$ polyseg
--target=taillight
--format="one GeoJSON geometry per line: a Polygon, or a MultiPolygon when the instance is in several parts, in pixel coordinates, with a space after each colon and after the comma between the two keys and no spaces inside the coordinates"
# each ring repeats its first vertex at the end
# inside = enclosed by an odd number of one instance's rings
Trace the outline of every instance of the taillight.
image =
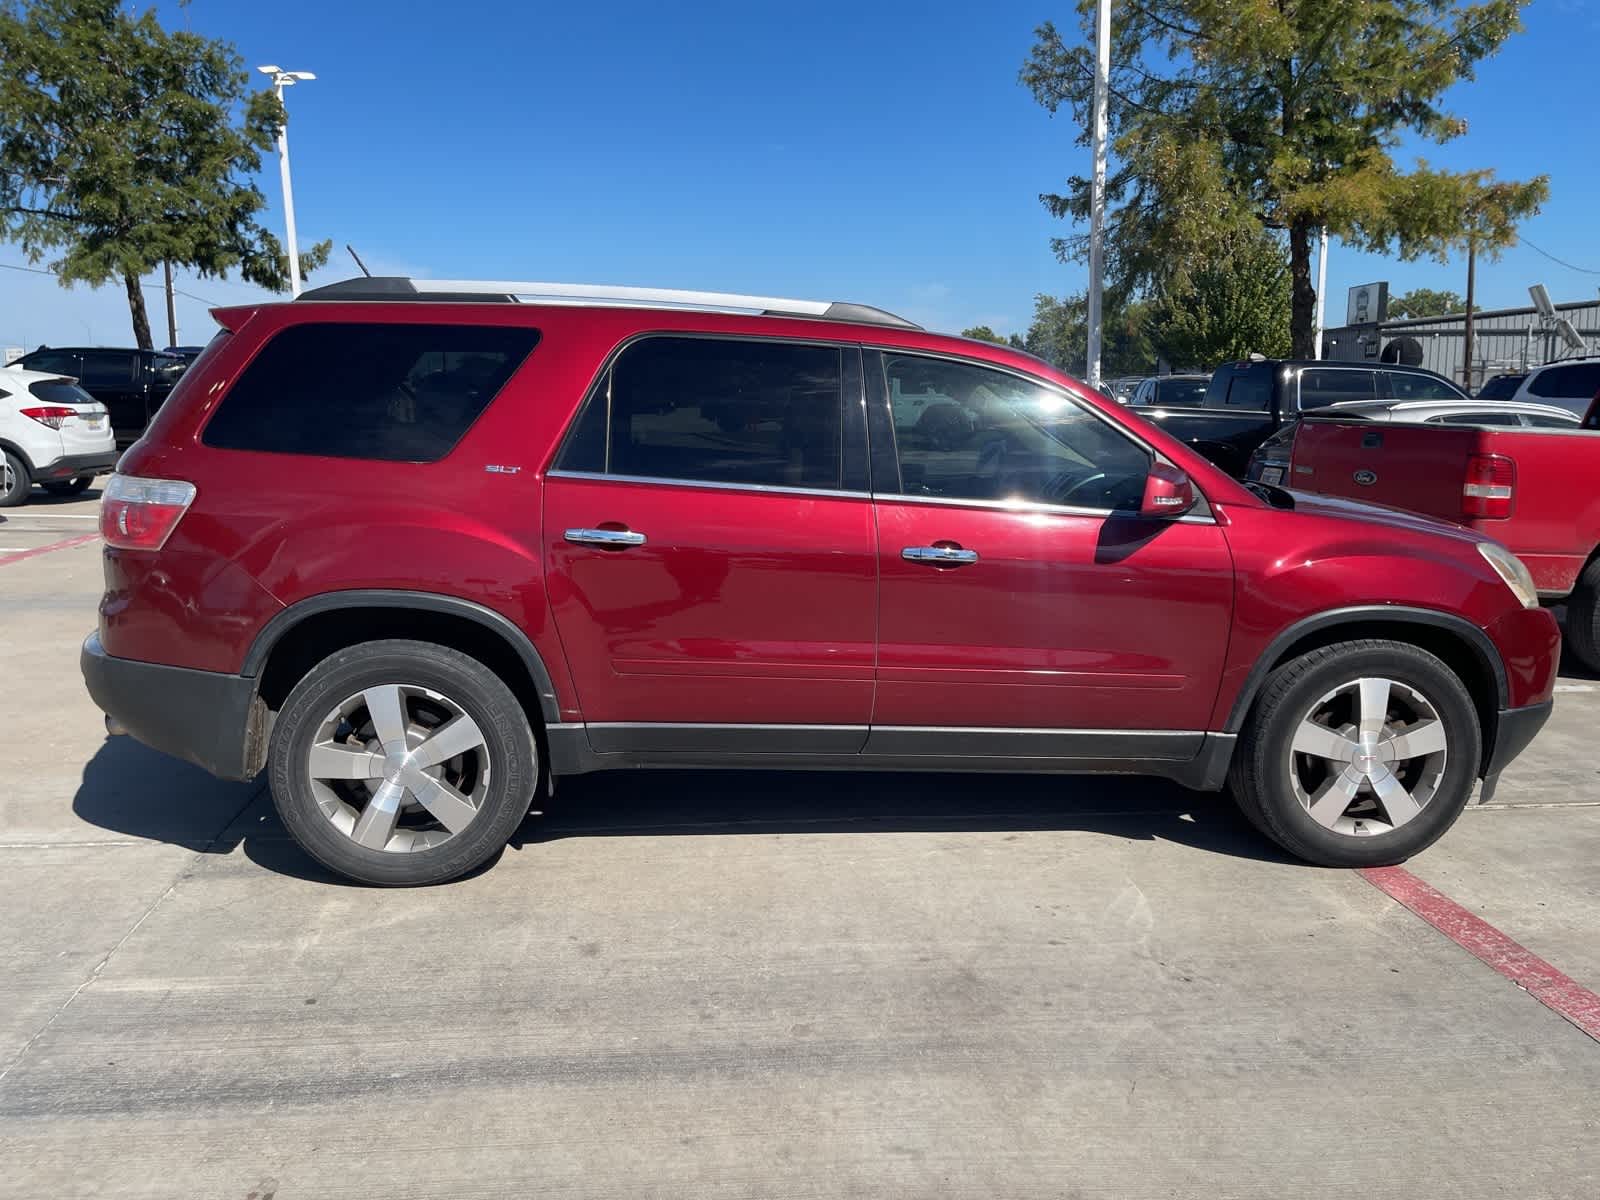
{"type": "Polygon", "coordinates": [[[106,546],[134,550],[159,550],[166,542],[195,497],[196,490],[193,484],[181,481],[144,478],[113,474],[102,495],[100,530],[106,546]]]}
{"type": "Polygon", "coordinates": [[[1512,515],[1515,485],[1515,465],[1513,460],[1505,456],[1489,454],[1474,454],[1468,457],[1462,500],[1462,512],[1465,517],[1480,519],[1506,519],[1512,515]]]}
{"type": "Polygon", "coordinates": [[[60,430],[66,421],[78,415],[77,410],[69,407],[55,406],[25,408],[20,410],[22,414],[54,430],[60,430]]]}

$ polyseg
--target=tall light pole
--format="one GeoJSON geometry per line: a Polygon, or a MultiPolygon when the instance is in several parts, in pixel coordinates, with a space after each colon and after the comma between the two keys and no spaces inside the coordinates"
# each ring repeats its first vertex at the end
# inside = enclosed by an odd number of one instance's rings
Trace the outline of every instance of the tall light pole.
{"type": "Polygon", "coordinates": [[[1092,388],[1101,385],[1102,323],[1102,300],[1104,256],[1105,192],[1107,168],[1107,115],[1110,55],[1110,0],[1098,0],[1097,13],[1096,60],[1093,100],[1093,124],[1092,145],[1093,159],[1088,299],[1087,308],[1087,381],[1092,388]]]}
{"type": "MultiPolygon", "coordinates": [[[[287,238],[286,245],[292,296],[299,297],[301,286],[287,138],[287,117],[285,109],[284,123],[280,124],[277,138],[287,238]]],[[[269,76],[281,106],[284,98],[284,89],[300,81],[310,81],[316,78],[315,73],[300,71],[285,71],[276,65],[263,65],[256,69],[269,76]]]]}

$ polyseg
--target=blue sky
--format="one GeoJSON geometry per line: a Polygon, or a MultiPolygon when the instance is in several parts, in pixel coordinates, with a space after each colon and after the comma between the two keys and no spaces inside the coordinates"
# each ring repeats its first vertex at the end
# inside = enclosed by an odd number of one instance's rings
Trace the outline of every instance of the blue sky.
{"type": "MultiPolygon", "coordinates": [[[[1005,332],[1026,327],[1036,292],[1064,293],[1083,287],[1084,269],[1054,261],[1047,240],[1061,230],[1035,198],[1088,166],[1064,117],[1051,119],[1016,81],[1036,24],[1049,16],[1069,27],[1071,6],[1030,1],[964,2],[581,4],[460,0],[449,6],[396,4],[388,0],[195,1],[185,9],[162,3],[164,19],[234,41],[249,66],[270,62],[320,76],[288,93],[296,204],[302,240],[333,238],[336,256],[314,283],[356,273],[343,245],[352,242],[374,272],[679,286],[857,300],[896,310],[941,330],[985,322],[1005,332]]],[[[1600,0],[1538,0],[1525,13],[1526,30],[1451,98],[1470,132],[1446,147],[1418,147],[1443,167],[1492,167],[1505,178],[1550,173],[1551,201],[1523,230],[1536,246],[1578,265],[1600,271],[1595,215],[1600,163],[1593,121],[1600,0]]],[[[0,269],[0,345],[129,340],[122,288],[62,290],[51,278],[0,269]]],[[[1526,304],[1526,285],[1543,280],[1557,300],[1593,298],[1600,276],[1566,270],[1522,245],[1478,269],[1479,301],[1487,307],[1526,304]]],[[[1338,323],[1347,287],[1372,280],[1464,290],[1464,263],[1403,263],[1334,246],[1329,273],[1330,323],[1338,323]]],[[[180,278],[181,338],[201,342],[213,329],[205,302],[240,303],[263,295],[236,282],[180,278]]],[[[265,161],[261,180],[272,228],[281,229],[276,162],[265,161]]],[[[147,292],[159,345],[165,338],[159,290],[147,292]]],[[[24,262],[15,247],[0,245],[0,264],[24,262]]]]}

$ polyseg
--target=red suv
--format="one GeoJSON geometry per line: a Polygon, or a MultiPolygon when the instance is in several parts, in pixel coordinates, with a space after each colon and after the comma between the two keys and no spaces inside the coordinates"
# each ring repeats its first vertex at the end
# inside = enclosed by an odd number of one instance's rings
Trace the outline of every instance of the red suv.
{"type": "Polygon", "coordinates": [[[1560,635],[1515,557],[1475,533],[1417,518],[1239,484],[1183,444],[1036,359],[995,345],[938,335],[866,306],[704,293],[374,279],[321,287],[292,303],[218,310],[219,333],[121,464],[103,499],[106,592],[81,665],[110,728],[236,780],[267,770],[280,816],[305,850],[330,868],[369,883],[418,884],[450,879],[493,857],[555,776],[636,766],[1144,773],[1234,794],[1255,825],[1297,855],[1325,865],[1390,864],[1432,843],[1459,815],[1477,778],[1499,772],[1549,717],[1560,635]]]}

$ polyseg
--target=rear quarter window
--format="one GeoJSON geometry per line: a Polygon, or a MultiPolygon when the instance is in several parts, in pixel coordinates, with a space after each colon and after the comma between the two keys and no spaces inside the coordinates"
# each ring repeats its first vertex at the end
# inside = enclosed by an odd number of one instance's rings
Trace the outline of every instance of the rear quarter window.
{"type": "Polygon", "coordinates": [[[202,443],[216,448],[408,462],[435,462],[451,450],[537,344],[539,333],[530,328],[416,324],[315,323],[293,326],[276,334],[241,373],[204,429],[202,443]]]}

